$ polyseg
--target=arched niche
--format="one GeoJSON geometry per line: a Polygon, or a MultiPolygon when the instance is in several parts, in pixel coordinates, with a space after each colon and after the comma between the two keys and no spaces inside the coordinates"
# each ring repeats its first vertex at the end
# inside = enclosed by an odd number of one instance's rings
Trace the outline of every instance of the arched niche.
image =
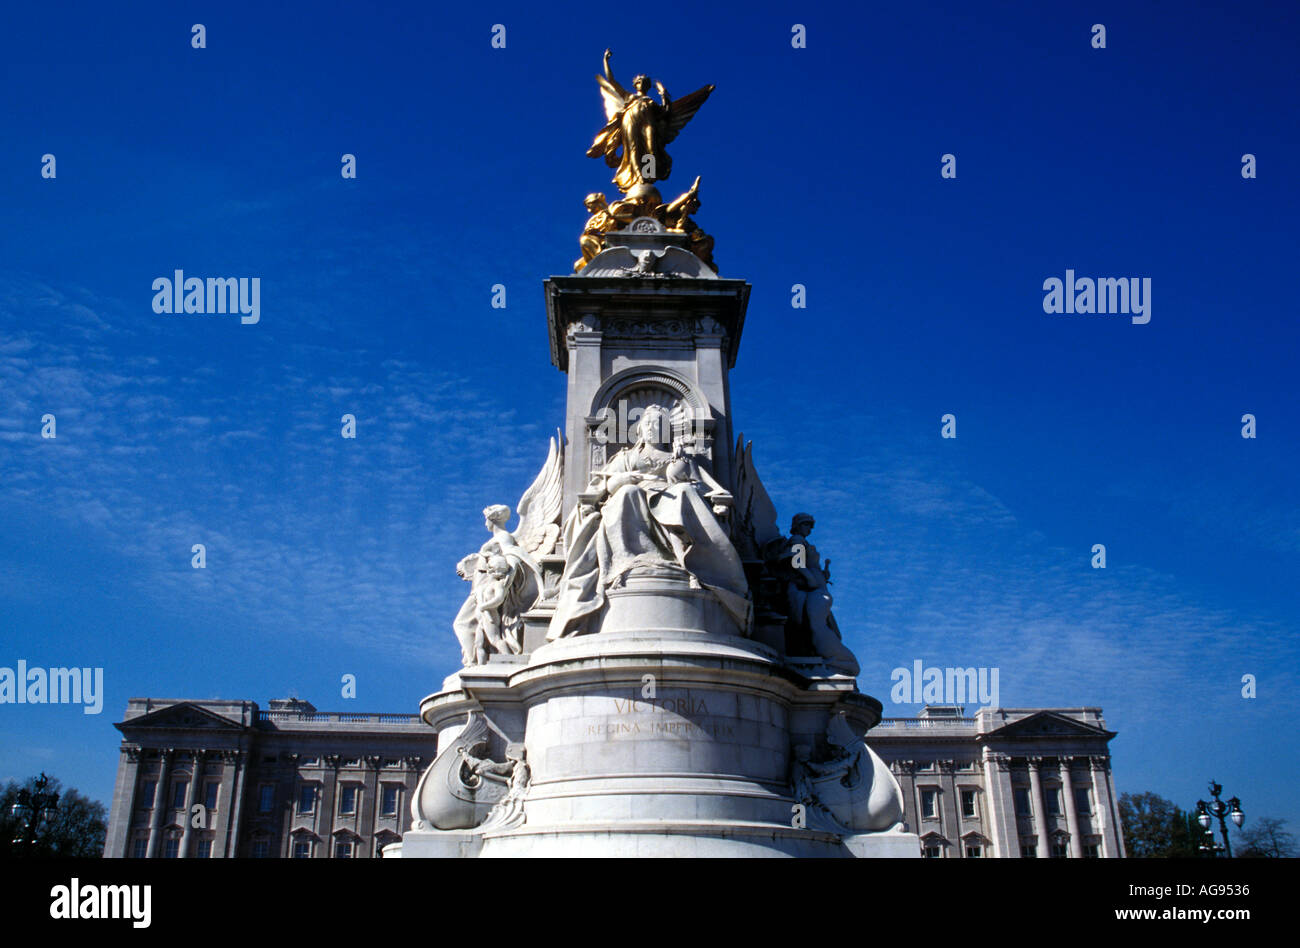
{"type": "Polygon", "coordinates": [[[589,470],[597,470],[621,449],[635,443],[637,423],[646,407],[656,403],[668,411],[671,425],[671,440],[686,453],[694,455],[712,466],[714,421],[706,401],[689,381],[675,372],[662,368],[635,367],[615,374],[605,381],[595,393],[586,422],[589,470]]]}

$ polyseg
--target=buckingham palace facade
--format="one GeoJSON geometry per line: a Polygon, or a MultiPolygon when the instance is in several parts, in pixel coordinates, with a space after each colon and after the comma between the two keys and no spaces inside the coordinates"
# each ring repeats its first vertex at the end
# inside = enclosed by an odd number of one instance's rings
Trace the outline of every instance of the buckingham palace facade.
{"type": "Polygon", "coordinates": [[[308,702],[294,699],[273,700],[266,711],[250,700],[130,699],[124,720],[115,726],[122,732],[121,754],[105,846],[105,857],[150,858],[360,858],[376,856],[383,846],[399,840],[409,820],[409,797],[432,757],[432,732],[416,715],[319,712],[308,702]]]}
{"type": "Polygon", "coordinates": [[[1099,708],[1049,709],[981,709],[968,718],[959,707],[929,706],[914,718],[887,718],[869,732],[866,742],[887,762],[903,789],[906,827],[920,836],[923,856],[933,858],[1123,858],[1125,851],[1110,763],[1109,741],[1116,733],[1107,730],[1099,708]]]}
{"type": "MultiPolygon", "coordinates": [[[[273,699],[265,711],[250,700],[130,699],[124,720],[116,725],[123,737],[105,850],[106,858],[370,858],[399,840],[410,822],[410,797],[434,754],[432,731],[416,715],[322,712],[301,699],[273,699]]],[[[982,709],[967,717],[959,706],[929,706],[913,718],[885,718],[867,735],[870,746],[887,762],[904,791],[906,828],[919,834],[923,855],[930,858],[1113,858],[1125,855],[1110,765],[1110,738],[1099,709],[982,709]]]]}

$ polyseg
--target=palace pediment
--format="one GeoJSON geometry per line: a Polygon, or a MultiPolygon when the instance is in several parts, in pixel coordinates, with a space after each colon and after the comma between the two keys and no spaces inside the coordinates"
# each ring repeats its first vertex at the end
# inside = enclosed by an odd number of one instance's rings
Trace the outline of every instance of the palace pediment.
{"type": "Polygon", "coordinates": [[[993,739],[1027,739],[1047,737],[1082,737],[1110,739],[1115,733],[1074,719],[1050,710],[1044,710],[1005,725],[984,735],[983,739],[987,741],[993,739]]]}
{"type": "Polygon", "coordinates": [[[238,732],[243,730],[243,725],[190,702],[182,702],[164,707],[116,725],[121,730],[201,730],[238,732]]]}

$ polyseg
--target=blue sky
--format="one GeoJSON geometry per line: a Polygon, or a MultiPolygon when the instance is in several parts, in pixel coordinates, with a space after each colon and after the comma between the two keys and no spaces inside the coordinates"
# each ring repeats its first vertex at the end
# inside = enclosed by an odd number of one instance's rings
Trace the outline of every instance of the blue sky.
{"type": "Polygon", "coordinates": [[[913,663],[999,667],[1003,706],[1102,706],[1120,791],[1152,790],[1191,806],[1214,776],[1254,814],[1300,818],[1294,783],[1300,511],[1295,287],[1298,218],[1295,5],[1104,4],[657,5],[657,14],[533,3],[474,8],[166,4],[15,7],[0,41],[4,64],[0,265],[0,664],[104,666],[107,706],[99,717],[66,707],[0,706],[0,779],[46,770],[108,802],[118,755],[115,729],[129,696],[268,698],[295,693],[326,709],[412,711],[457,663],[450,622],[465,591],[453,565],[482,541],[481,507],[515,502],[545,457],[547,434],[563,421],[564,377],[549,364],[541,280],[570,270],[588,191],[614,192],[608,169],[583,155],[603,119],[593,76],[608,45],[620,80],[648,71],[678,97],[710,81],[718,89],[673,147],[673,195],[702,175],[700,225],[715,236],[722,275],[749,279],[754,289],[732,387],[734,413],[784,521],[798,509],[817,515],[814,543],[835,561],[836,616],[863,664],[861,686],[903,717],[918,707],[888,704],[890,670],[913,663]],[[180,267],[189,275],[260,277],[262,320],[154,314],[151,281],[180,267]],[[1152,318],[1044,315],[1042,282],[1070,268],[1082,275],[1152,279],[1152,318]],[[342,413],[357,415],[357,440],[339,438],[342,413]],[[357,155],[357,180],[339,177],[341,154],[357,155]],[[938,437],[945,412],[958,416],[957,440],[938,437]],[[191,544],[207,545],[207,570],[190,568],[191,544]],[[1258,439],[1239,437],[1244,412],[1258,416],[1258,439]],[[190,48],[190,24],[207,26],[207,49],[190,48]],[[808,49],[791,49],[791,24],[807,26],[808,49]],[[1090,47],[1091,24],[1107,25],[1107,49],[1090,47]],[[39,437],[43,413],[57,415],[57,439],[39,437]],[[1241,178],[1242,154],[1257,155],[1259,178],[1241,178]],[[807,286],[808,309],[790,308],[793,283],[807,286]],[[1092,544],[1107,545],[1107,569],[1090,568],[1092,544]],[[358,698],[342,700],[339,680],[357,674],[358,698]],[[939,177],[943,153],[957,156],[957,179],[939,177]],[[492,24],[506,25],[506,49],[490,48],[492,24]],[[1239,694],[1245,673],[1259,676],[1254,701],[1239,694]],[[507,286],[507,309],[489,307],[495,283],[507,286]],[[44,153],[56,155],[57,179],[40,177],[44,153]]]}

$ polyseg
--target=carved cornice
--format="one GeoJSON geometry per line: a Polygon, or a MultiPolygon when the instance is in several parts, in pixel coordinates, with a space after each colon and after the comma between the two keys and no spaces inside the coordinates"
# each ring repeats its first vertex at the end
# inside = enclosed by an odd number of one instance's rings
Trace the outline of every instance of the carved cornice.
{"type": "Polygon", "coordinates": [[[715,320],[707,318],[697,319],[675,317],[666,319],[661,319],[650,317],[611,317],[603,321],[603,331],[606,335],[616,337],[643,337],[688,338],[698,335],[722,335],[725,331],[715,320]]]}
{"type": "Polygon", "coordinates": [[[707,332],[714,327],[704,324],[695,337],[723,336],[727,368],[734,368],[750,290],[749,284],[735,279],[694,279],[671,282],[667,280],[629,279],[626,272],[621,276],[598,277],[577,275],[553,277],[545,281],[547,317],[552,362],[563,371],[569,371],[569,350],[586,345],[602,345],[601,339],[585,328],[570,336],[570,328],[581,321],[592,319],[592,327],[618,320],[641,322],[658,312],[664,312],[668,319],[691,324],[711,318],[723,332],[707,332]]]}

